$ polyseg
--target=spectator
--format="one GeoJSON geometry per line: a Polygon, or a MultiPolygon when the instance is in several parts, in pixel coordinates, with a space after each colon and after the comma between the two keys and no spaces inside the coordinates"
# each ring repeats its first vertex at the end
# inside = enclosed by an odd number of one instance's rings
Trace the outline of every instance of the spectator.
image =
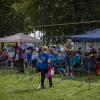
{"type": "Polygon", "coordinates": [[[13,50],[9,50],[8,55],[9,59],[8,62],[10,67],[13,63],[13,67],[14,66],[14,62],[15,52],[13,50]]]}
{"type": "Polygon", "coordinates": [[[28,49],[27,56],[27,61],[29,72],[33,71],[32,70],[32,53],[31,49],[28,49]]]}
{"type": "Polygon", "coordinates": [[[18,57],[19,67],[19,71],[20,73],[24,73],[24,62],[23,51],[20,49],[18,53],[18,57]]]}
{"type": "Polygon", "coordinates": [[[35,67],[38,57],[38,55],[35,50],[34,50],[32,54],[32,67],[35,67]]]}

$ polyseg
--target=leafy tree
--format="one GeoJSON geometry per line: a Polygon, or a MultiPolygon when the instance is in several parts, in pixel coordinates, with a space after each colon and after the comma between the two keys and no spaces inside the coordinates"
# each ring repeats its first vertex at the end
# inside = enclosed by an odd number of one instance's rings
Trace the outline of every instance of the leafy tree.
{"type": "MultiPolygon", "coordinates": [[[[46,25],[50,24],[51,25],[53,24],[66,23],[87,21],[95,20],[99,20],[100,12],[99,14],[100,8],[100,1],[98,0],[77,0],[47,0],[34,0],[34,2],[31,2],[31,3],[27,10],[27,14],[28,14],[32,23],[31,23],[32,25],[30,26],[39,25],[46,25]]],[[[79,34],[84,32],[84,31],[100,27],[100,25],[97,23],[93,24],[88,24],[72,25],[61,26],[51,27],[45,27],[37,28],[37,30],[43,30],[41,31],[46,32],[46,35],[60,35],[75,34],[79,34]]]]}
{"type": "Polygon", "coordinates": [[[16,12],[14,8],[11,6],[17,2],[20,3],[22,2],[19,0],[1,0],[0,3],[0,36],[2,37],[6,35],[9,35],[13,33],[20,32],[23,30],[23,26],[24,22],[23,24],[24,17],[23,14],[19,11],[20,12],[16,12]]]}
{"type": "Polygon", "coordinates": [[[34,26],[49,25],[67,23],[75,23],[79,22],[95,20],[99,20],[100,16],[100,0],[61,0],[1,0],[0,3],[0,35],[8,35],[12,33],[21,32],[27,32],[25,33],[31,32],[35,30],[39,30],[43,32],[45,36],[53,35],[62,36],[70,34],[79,34],[91,29],[98,28],[100,27],[100,24],[98,23],[87,24],[71,25],[60,26],[46,27],[36,27],[34,26]]]}

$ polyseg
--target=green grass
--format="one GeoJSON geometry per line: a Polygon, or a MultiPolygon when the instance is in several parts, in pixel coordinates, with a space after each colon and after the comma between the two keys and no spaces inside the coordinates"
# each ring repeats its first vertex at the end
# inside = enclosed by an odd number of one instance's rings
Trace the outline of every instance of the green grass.
{"type": "Polygon", "coordinates": [[[80,80],[76,79],[77,80],[61,80],[61,79],[57,77],[53,78],[54,87],[53,88],[49,88],[48,85],[48,80],[46,79],[45,83],[46,89],[40,90],[37,89],[37,87],[39,83],[39,75],[30,75],[26,73],[25,75],[17,74],[13,73],[11,74],[1,74],[0,77],[0,100],[100,100],[100,82],[99,77],[100,76],[96,77],[95,82],[94,79],[91,83],[91,89],[89,90],[88,86],[88,82],[85,82],[82,87],[81,84],[80,80]]]}

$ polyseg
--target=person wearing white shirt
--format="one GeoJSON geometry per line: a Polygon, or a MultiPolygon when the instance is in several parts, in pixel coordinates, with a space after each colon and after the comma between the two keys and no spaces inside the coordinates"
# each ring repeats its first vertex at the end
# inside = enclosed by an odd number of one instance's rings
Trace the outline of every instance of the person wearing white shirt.
{"type": "Polygon", "coordinates": [[[10,67],[13,63],[13,59],[15,55],[15,52],[11,50],[8,52],[8,58],[9,56],[8,63],[10,67]]]}
{"type": "Polygon", "coordinates": [[[33,51],[32,56],[32,65],[34,68],[38,59],[38,53],[37,55],[36,51],[33,51]]]}

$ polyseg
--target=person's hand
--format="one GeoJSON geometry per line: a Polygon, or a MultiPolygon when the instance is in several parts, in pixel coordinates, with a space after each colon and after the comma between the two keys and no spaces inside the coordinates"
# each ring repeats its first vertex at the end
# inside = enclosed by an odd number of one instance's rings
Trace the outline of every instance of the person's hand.
{"type": "Polygon", "coordinates": [[[50,58],[49,60],[48,58],[48,64],[52,63],[51,62],[50,58]]]}

